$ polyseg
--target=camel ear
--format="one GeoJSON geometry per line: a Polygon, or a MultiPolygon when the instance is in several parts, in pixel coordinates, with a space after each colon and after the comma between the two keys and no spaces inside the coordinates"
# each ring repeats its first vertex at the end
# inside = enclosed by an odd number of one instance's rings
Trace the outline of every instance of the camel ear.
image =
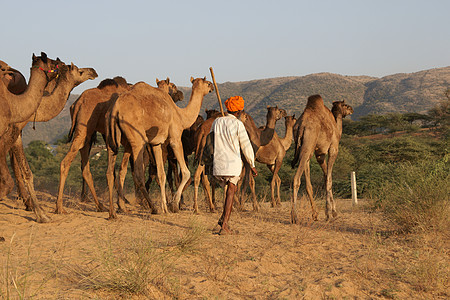
{"type": "Polygon", "coordinates": [[[270,107],[268,104],[266,108],[269,109],[270,107]]]}
{"type": "Polygon", "coordinates": [[[167,77],[166,80],[167,83],[171,82],[170,81],[169,77],[167,77]]]}
{"type": "Polygon", "coordinates": [[[156,78],[156,82],[158,85],[159,80],[160,79],[156,78]]]}
{"type": "Polygon", "coordinates": [[[191,75],[190,81],[192,82],[190,83],[193,83],[194,79],[191,75]]]}
{"type": "Polygon", "coordinates": [[[36,59],[36,57],[34,53],[33,53],[32,57],[32,61],[35,61],[36,59]]]}
{"type": "Polygon", "coordinates": [[[206,76],[204,76],[203,80],[206,80],[206,76]]]}

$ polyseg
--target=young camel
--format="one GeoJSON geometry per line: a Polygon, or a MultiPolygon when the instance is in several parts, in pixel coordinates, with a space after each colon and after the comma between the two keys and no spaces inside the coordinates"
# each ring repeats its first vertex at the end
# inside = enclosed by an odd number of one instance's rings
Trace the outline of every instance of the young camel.
{"type": "MultiPolygon", "coordinates": [[[[281,185],[281,180],[278,175],[278,172],[282,165],[282,163],[287,151],[290,147],[292,143],[293,133],[293,127],[296,121],[295,115],[291,116],[285,116],[285,136],[281,139],[275,132],[273,137],[269,143],[259,148],[255,155],[256,161],[267,165],[273,176],[271,183],[271,206],[281,205],[280,189],[281,185]],[[277,190],[277,198],[275,201],[275,186],[277,190]]],[[[253,199],[256,199],[255,185],[253,176],[250,176],[250,172],[248,164],[245,164],[245,174],[240,184],[246,186],[246,182],[249,182],[253,199]]],[[[240,200],[242,201],[245,190],[242,188],[240,200]]]]}
{"type": "Polygon", "coordinates": [[[313,191],[310,179],[310,159],[314,153],[316,158],[324,173],[326,190],[326,219],[329,220],[330,216],[330,210],[333,217],[337,217],[336,205],[332,193],[332,171],[334,163],[337,157],[339,144],[342,132],[342,118],[353,113],[353,109],[343,101],[333,102],[333,109],[334,115],[324,104],[321,95],[314,95],[309,97],[304,111],[294,126],[295,153],[291,166],[294,168],[299,161],[299,165],[293,180],[293,193],[291,213],[291,223],[298,223],[298,218],[296,209],[298,189],[300,188],[302,174],[305,173],[306,190],[311,206],[313,219],[316,221],[318,216],[313,199],[313,191]],[[326,154],[328,154],[328,166],[325,160],[326,154]]]}
{"type": "Polygon", "coordinates": [[[190,174],[183,157],[183,148],[181,142],[181,137],[183,130],[190,127],[196,120],[205,95],[213,91],[213,84],[204,78],[195,79],[191,77],[192,87],[191,99],[185,108],[178,108],[168,94],[145,83],[137,83],[131,90],[120,95],[108,113],[107,141],[108,157],[108,164],[107,177],[109,189],[109,197],[110,203],[109,218],[117,218],[113,207],[112,192],[114,181],[114,170],[117,151],[123,135],[128,142],[124,151],[132,154],[134,170],[139,189],[146,199],[153,213],[158,213],[159,207],[151,199],[145,187],[143,156],[146,144],[151,144],[155,157],[159,182],[161,190],[161,207],[163,212],[168,212],[165,191],[165,176],[161,145],[169,138],[169,143],[180,166],[182,174],[182,179],[172,203],[172,211],[178,211],[182,191],[189,178],[190,174]]]}

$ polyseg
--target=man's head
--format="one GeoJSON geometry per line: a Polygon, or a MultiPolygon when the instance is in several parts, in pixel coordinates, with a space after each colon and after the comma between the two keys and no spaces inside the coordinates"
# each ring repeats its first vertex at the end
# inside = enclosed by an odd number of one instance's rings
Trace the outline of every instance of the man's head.
{"type": "Polygon", "coordinates": [[[225,101],[225,105],[227,109],[228,113],[230,113],[234,115],[237,114],[244,109],[244,99],[240,96],[234,96],[229,98],[225,101]]]}

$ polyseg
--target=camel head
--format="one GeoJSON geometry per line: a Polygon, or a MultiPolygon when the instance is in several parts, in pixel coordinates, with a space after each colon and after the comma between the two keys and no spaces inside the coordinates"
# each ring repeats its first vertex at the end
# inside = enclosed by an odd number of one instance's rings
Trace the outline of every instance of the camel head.
{"type": "Polygon", "coordinates": [[[6,63],[2,61],[0,61],[0,76],[1,80],[5,85],[9,91],[10,92],[17,95],[22,93],[26,90],[27,86],[26,80],[24,76],[17,70],[11,67],[6,63]]]}
{"type": "Polygon", "coordinates": [[[72,62],[70,66],[66,66],[68,70],[67,70],[70,74],[74,80],[75,85],[73,86],[77,86],[82,83],[88,80],[92,80],[98,77],[97,73],[96,72],[93,68],[79,68],[75,65],[72,62]]]}
{"type": "Polygon", "coordinates": [[[345,100],[343,101],[335,101],[333,102],[331,111],[335,117],[339,114],[344,118],[348,115],[351,115],[353,112],[353,108],[349,105],[345,104],[345,100]]]}
{"type": "Polygon", "coordinates": [[[271,119],[278,120],[282,118],[283,117],[287,116],[287,114],[285,110],[283,109],[279,109],[277,106],[273,107],[272,107],[268,105],[267,108],[268,111],[267,116],[267,120],[271,119]]]}
{"type": "Polygon", "coordinates": [[[205,109],[206,117],[207,119],[218,116],[220,113],[220,115],[222,114],[218,111],[214,109],[210,109],[212,110],[205,109]]]}
{"type": "Polygon", "coordinates": [[[285,116],[285,124],[286,128],[293,128],[294,124],[295,126],[296,121],[295,114],[291,116],[285,116]]]}
{"type": "Polygon", "coordinates": [[[35,56],[35,54],[32,55],[32,69],[39,69],[43,71],[46,75],[47,79],[47,81],[50,81],[58,77],[59,72],[59,68],[66,64],[64,64],[58,57],[56,60],[51,59],[47,57],[46,53],[42,52],[41,51],[41,56],[35,56]]]}
{"type": "Polygon", "coordinates": [[[212,83],[206,80],[206,76],[203,78],[195,78],[191,77],[190,80],[192,84],[192,90],[196,90],[198,89],[202,91],[203,95],[205,95],[215,90],[212,83]]]}
{"type": "Polygon", "coordinates": [[[168,76],[166,80],[159,80],[156,77],[156,81],[158,88],[164,91],[170,95],[175,103],[184,99],[184,94],[180,91],[179,91],[174,83],[171,83],[169,78],[168,76]]]}

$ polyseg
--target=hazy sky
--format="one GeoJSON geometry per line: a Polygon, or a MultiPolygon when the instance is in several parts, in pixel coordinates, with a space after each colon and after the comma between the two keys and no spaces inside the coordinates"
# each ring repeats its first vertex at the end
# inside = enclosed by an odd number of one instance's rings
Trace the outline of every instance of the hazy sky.
{"type": "Polygon", "coordinates": [[[94,67],[99,75],[99,79],[83,83],[72,92],[77,93],[95,86],[103,79],[121,75],[130,82],[145,81],[155,86],[155,78],[163,79],[168,77],[178,86],[190,86],[189,77],[210,77],[209,67],[213,67],[217,83],[289,76],[301,76],[313,73],[328,72],[346,75],[367,75],[379,77],[396,73],[407,73],[450,65],[450,0],[355,0],[287,1],[283,0],[169,1],[108,0],[8,1],[0,0],[1,22],[0,33],[1,45],[0,58],[23,73],[28,79],[32,53],[46,52],[50,58],[59,57],[67,63],[73,62],[80,67],[94,67]]]}

